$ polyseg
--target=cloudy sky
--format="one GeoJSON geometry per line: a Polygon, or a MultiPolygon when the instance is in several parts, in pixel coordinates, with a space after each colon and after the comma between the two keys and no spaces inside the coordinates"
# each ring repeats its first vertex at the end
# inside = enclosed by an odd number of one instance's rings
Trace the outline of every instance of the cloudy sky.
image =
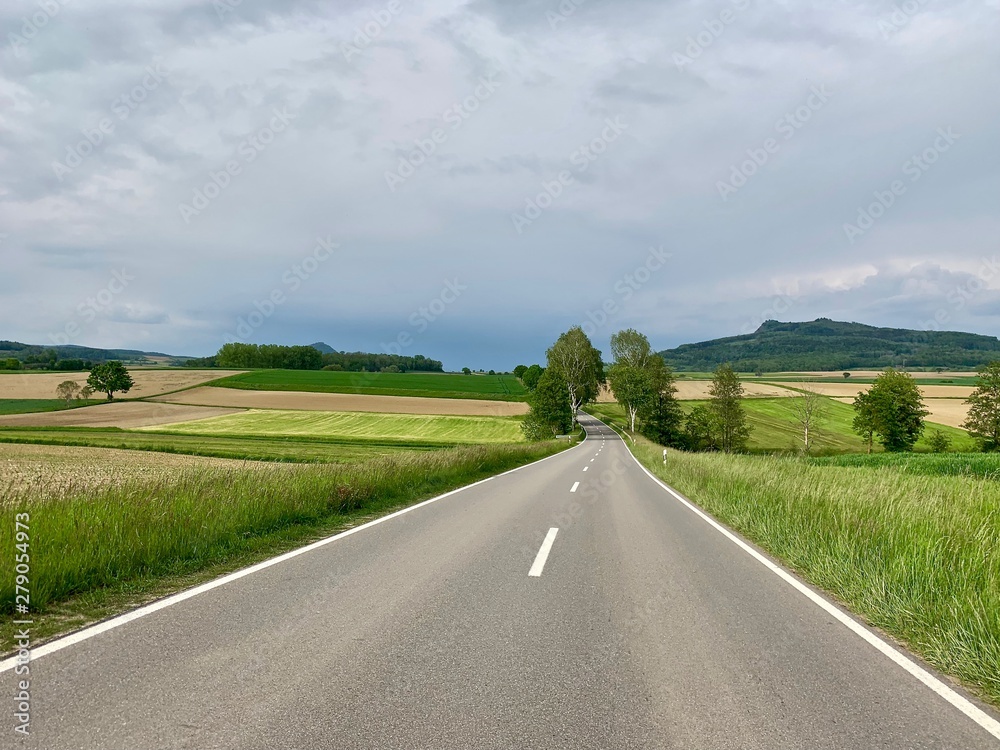
{"type": "Polygon", "coordinates": [[[719,0],[336,0],[5,0],[0,6],[0,323],[0,338],[208,355],[226,340],[290,343],[328,342],[337,349],[421,353],[460,366],[504,369],[543,357],[545,346],[570,325],[583,323],[601,349],[620,327],[637,327],[659,347],[750,331],[764,319],[806,320],[821,316],[884,325],[996,333],[1000,324],[1000,44],[1000,0],[719,0]]]}

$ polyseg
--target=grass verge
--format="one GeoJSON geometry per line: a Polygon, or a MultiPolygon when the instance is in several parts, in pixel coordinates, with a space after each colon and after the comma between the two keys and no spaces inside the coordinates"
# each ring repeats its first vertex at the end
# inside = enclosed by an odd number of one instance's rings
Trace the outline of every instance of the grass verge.
{"type": "Polygon", "coordinates": [[[884,630],[941,670],[958,678],[996,705],[1000,705],[1000,488],[995,483],[963,477],[915,475],[894,471],[866,471],[787,457],[672,453],[665,468],[662,463],[662,448],[640,437],[633,452],[646,467],[715,517],[765,549],[815,585],[831,593],[873,625],[884,630]]]}
{"type": "Polygon", "coordinates": [[[58,411],[68,409],[94,405],[104,401],[92,399],[84,401],[76,401],[68,406],[63,399],[0,399],[0,415],[9,415],[58,411]]]}
{"type": "MultiPolygon", "coordinates": [[[[183,473],[172,479],[149,483],[130,481],[117,486],[67,493],[59,497],[37,497],[25,489],[2,501],[6,521],[0,525],[0,548],[14,549],[14,513],[30,513],[30,593],[39,637],[61,631],[60,622],[81,626],[95,606],[104,617],[174,583],[260,555],[266,556],[359,522],[361,518],[379,515],[566,449],[571,443],[552,441],[538,444],[464,447],[427,453],[382,457],[361,464],[309,467],[290,473],[257,468],[211,469],[183,473]],[[47,615],[52,615],[56,625],[46,628],[47,615]]],[[[0,580],[0,612],[13,613],[14,580],[0,580]]],[[[0,651],[8,652],[13,644],[13,627],[8,620],[0,630],[0,651]]]]}

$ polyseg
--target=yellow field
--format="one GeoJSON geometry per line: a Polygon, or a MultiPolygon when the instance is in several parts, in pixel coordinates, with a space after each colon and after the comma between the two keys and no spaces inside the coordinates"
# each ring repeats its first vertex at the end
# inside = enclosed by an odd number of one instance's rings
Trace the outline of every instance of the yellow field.
{"type": "Polygon", "coordinates": [[[417,397],[286,391],[246,390],[206,386],[158,398],[157,401],[183,404],[251,409],[271,409],[336,412],[367,412],[401,414],[420,414],[450,416],[516,416],[528,413],[528,404],[521,402],[510,402],[476,399],[426,398],[417,397]]]}
{"type": "MultiPolygon", "coordinates": [[[[151,370],[132,367],[129,371],[135,383],[134,387],[126,394],[126,398],[142,398],[161,394],[197,385],[208,381],[244,372],[233,370],[151,370]]],[[[75,381],[82,386],[86,383],[88,372],[45,372],[43,373],[22,373],[0,374],[0,399],[50,399],[57,398],[56,389],[59,383],[68,380],[75,381]]]]}
{"type": "MultiPolygon", "coordinates": [[[[789,382],[787,386],[800,389],[808,389],[816,393],[837,398],[853,398],[862,391],[867,391],[871,385],[845,382],[829,383],[799,383],[789,382]]],[[[958,399],[967,399],[975,389],[971,386],[949,385],[924,385],[919,387],[921,393],[924,398],[945,399],[951,398],[958,399]]]]}

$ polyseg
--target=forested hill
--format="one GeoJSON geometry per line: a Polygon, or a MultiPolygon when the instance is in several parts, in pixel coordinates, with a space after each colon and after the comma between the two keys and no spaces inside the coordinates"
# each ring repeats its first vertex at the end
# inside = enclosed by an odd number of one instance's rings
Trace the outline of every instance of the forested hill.
{"type": "Polygon", "coordinates": [[[823,318],[810,322],[790,322],[766,321],[755,333],[684,345],[660,353],[676,370],[709,371],[726,361],[742,372],[766,372],[824,370],[879,369],[889,366],[956,369],[973,368],[1000,357],[1000,341],[996,337],[957,332],[879,328],[857,323],[838,322],[823,318]]]}

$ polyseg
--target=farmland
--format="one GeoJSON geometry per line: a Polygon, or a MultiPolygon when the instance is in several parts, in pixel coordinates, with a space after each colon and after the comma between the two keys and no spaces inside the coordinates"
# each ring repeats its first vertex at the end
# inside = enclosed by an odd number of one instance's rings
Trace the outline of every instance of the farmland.
{"type": "MultiPolygon", "coordinates": [[[[43,412],[49,412],[67,409],[66,401],[59,399],[0,399],[0,415],[12,415],[43,412]]],[[[100,402],[95,400],[91,400],[84,404],[78,405],[92,405],[100,402]]]]}
{"type": "Polygon", "coordinates": [[[377,395],[483,399],[506,401],[523,401],[527,394],[519,380],[509,375],[471,375],[423,373],[364,373],[325,371],[279,370],[258,370],[224,378],[212,384],[221,387],[255,390],[298,391],[322,393],[371,394],[377,395]]]}
{"type": "MultiPolygon", "coordinates": [[[[752,452],[797,452],[801,445],[800,429],[796,422],[793,398],[756,398],[743,401],[749,423],[753,428],[748,447],[752,452]]],[[[867,446],[852,429],[854,411],[852,406],[830,399],[825,404],[825,412],[813,431],[814,445],[813,452],[822,454],[864,452],[867,446]]],[[[939,429],[951,439],[953,451],[975,451],[975,443],[966,431],[951,426],[928,423],[928,428],[916,446],[917,451],[929,451],[927,442],[929,431],[939,429]]],[[[624,411],[616,404],[603,404],[588,405],[587,411],[603,419],[609,419],[620,425],[625,422],[624,411]]],[[[704,401],[685,401],[681,403],[686,413],[704,401]]]]}
{"type": "MultiPolygon", "coordinates": [[[[231,370],[153,369],[133,368],[129,370],[135,384],[128,394],[128,398],[143,398],[167,393],[191,387],[217,379],[238,374],[241,371],[231,370]]],[[[83,385],[86,381],[88,373],[46,372],[33,373],[8,373],[0,374],[0,399],[51,399],[55,396],[57,387],[62,381],[71,380],[83,385]]]]}
{"type": "Polygon", "coordinates": [[[251,410],[246,412],[142,429],[176,434],[219,435],[299,437],[348,441],[397,441],[423,445],[514,443],[523,441],[519,420],[503,417],[484,417],[382,414],[347,412],[343,413],[266,410],[251,410]]]}

